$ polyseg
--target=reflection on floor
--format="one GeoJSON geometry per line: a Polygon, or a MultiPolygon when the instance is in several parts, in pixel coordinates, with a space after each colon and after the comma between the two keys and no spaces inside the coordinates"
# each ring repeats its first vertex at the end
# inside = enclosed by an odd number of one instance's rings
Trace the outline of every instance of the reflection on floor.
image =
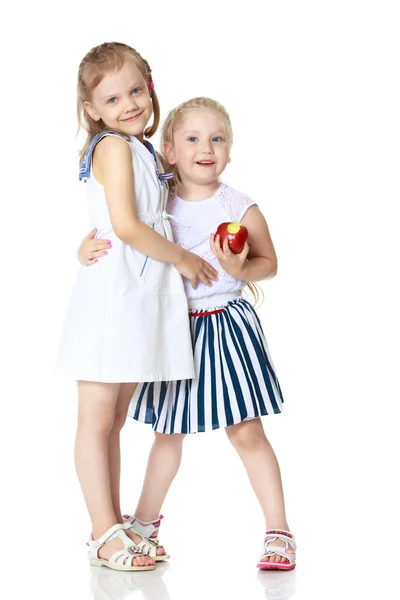
{"type": "Polygon", "coordinates": [[[155,571],[149,572],[120,572],[104,567],[91,567],[91,587],[93,596],[93,600],[126,600],[131,597],[134,593],[140,591],[145,600],[170,600],[170,595],[163,579],[163,574],[169,569],[169,564],[166,562],[157,565],[155,571]]]}

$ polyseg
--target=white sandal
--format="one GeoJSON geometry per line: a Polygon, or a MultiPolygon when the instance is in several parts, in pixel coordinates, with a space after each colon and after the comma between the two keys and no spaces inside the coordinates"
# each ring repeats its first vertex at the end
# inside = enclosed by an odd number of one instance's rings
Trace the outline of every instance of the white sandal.
{"type": "Polygon", "coordinates": [[[161,522],[162,515],[155,521],[144,522],[139,520],[134,516],[128,515],[123,515],[124,525],[125,529],[133,532],[143,537],[150,544],[155,547],[155,554],[148,552],[151,557],[155,558],[156,562],[162,562],[167,560],[171,557],[166,553],[162,555],[157,555],[156,552],[158,548],[163,548],[165,552],[164,546],[160,545],[158,536],[154,536],[155,531],[159,530],[161,522]]]}
{"type": "Polygon", "coordinates": [[[126,527],[122,524],[116,524],[110,528],[99,538],[95,541],[91,535],[88,540],[89,552],[88,554],[91,566],[104,566],[114,570],[123,571],[149,571],[155,569],[155,565],[149,566],[138,566],[132,565],[132,560],[137,557],[141,557],[146,556],[142,548],[132,542],[125,532],[126,527]],[[118,551],[111,555],[109,559],[103,559],[99,557],[99,551],[105,543],[119,537],[123,544],[124,549],[118,551]]]}
{"type": "Polygon", "coordinates": [[[282,570],[286,571],[294,569],[296,565],[296,544],[294,535],[288,531],[280,530],[267,530],[264,542],[264,552],[257,565],[258,569],[269,570],[282,570]],[[261,559],[272,556],[274,555],[278,555],[288,560],[288,562],[266,562],[261,559]],[[285,543],[285,547],[277,546],[272,543],[279,539],[285,543]]]}

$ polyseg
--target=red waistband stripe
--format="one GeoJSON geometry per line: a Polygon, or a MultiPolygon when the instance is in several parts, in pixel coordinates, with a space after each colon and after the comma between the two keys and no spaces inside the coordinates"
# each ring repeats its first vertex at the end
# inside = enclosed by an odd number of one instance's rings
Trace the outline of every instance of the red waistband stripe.
{"type": "Polygon", "coordinates": [[[201,312],[195,313],[189,312],[189,316],[194,317],[200,317],[207,316],[223,312],[225,311],[225,308],[221,308],[213,311],[201,312]]]}

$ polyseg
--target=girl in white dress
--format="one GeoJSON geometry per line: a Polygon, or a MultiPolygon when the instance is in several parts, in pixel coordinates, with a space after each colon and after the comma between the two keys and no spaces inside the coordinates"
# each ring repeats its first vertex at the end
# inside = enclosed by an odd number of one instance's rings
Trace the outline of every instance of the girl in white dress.
{"type": "Polygon", "coordinates": [[[152,382],[193,377],[193,358],[187,314],[187,303],[181,275],[187,277],[195,288],[199,282],[209,286],[217,273],[206,261],[173,243],[171,230],[166,214],[167,186],[161,166],[151,144],[144,139],[153,135],[159,123],[159,108],[149,65],[133,48],[120,43],[106,43],[91,50],[80,63],[78,78],[78,113],[88,133],[87,141],[83,151],[80,178],[86,180],[90,219],[99,239],[107,236],[111,250],[109,260],[80,270],[69,304],[60,343],[57,365],[57,371],[78,381],[79,409],[75,451],[76,468],[92,523],[89,556],[92,565],[104,565],[117,570],[153,570],[158,547],[135,534],[123,520],[119,504],[120,453],[119,436],[137,382],[152,382]],[[152,115],[153,125],[146,128],[152,115]]]}
{"type": "MultiPolygon", "coordinates": [[[[156,536],[160,523],[158,515],[170,485],[179,467],[185,434],[202,432],[224,427],[231,443],[240,455],[266,520],[266,531],[263,554],[257,564],[260,569],[290,570],[294,568],[296,543],[287,523],[279,465],[273,450],[265,435],[260,417],[282,412],[283,396],[260,321],[252,306],[241,294],[247,283],[275,277],[277,269],[277,259],[266,221],[255,202],[244,194],[220,182],[220,177],[230,158],[232,131],[229,116],[221,104],[206,98],[195,98],[174,109],[167,118],[162,135],[163,153],[173,169],[176,186],[169,199],[167,211],[170,216],[175,240],[184,248],[195,252],[215,266],[218,272],[218,281],[210,288],[201,284],[196,290],[185,284],[189,305],[189,315],[195,364],[195,378],[166,382],[147,382],[137,387],[129,411],[133,418],[151,424],[157,436],[149,460],[144,487],[135,515],[127,518],[136,532],[146,537],[156,536]],[[232,254],[226,239],[222,247],[218,236],[213,235],[221,222],[234,222],[246,226],[249,232],[249,240],[240,254],[232,254]]],[[[79,251],[80,260],[97,259],[103,254],[101,250],[91,253],[92,242],[86,238],[79,251]]],[[[245,543],[241,530],[241,545],[245,543]]]]}

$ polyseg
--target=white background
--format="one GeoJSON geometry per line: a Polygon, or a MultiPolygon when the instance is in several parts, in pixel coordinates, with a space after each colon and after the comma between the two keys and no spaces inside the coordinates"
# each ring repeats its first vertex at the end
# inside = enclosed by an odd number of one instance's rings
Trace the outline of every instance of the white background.
{"type": "MultiPolygon", "coordinates": [[[[10,598],[141,599],[260,598],[278,599],[395,598],[399,594],[398,563],[399,358],[398,229],[399,171],[399,19],[397,2],[367,0],[244,2],[115,1],[111,2],[13,2],[2,9],[1,72],[2,186],[1,331],[2,464],[1,595],[10,598]],[[178,103],[199,94],[217,98],[230,112],[235,133],[232,159],[223,180],[255,198],[266,215],[279,258],[278,278],[264,284],[265,300],[260,312],[285,398],[285,414],[264,419],[266,431],[278,455],[283,475],[289,522],[298,539],[298,567],[294,573],[257,573],[255,565],[262,548],[264,521],[240,463],[221,431],[187,438],[183,464],[163,510],[162,540],[173,557],[169,568],[152,573],[124,575],[101,569],[90,571],[85,554],[89,523],[73,467],[73,444],[76,416],[76,387],[56,380],[52,372],[58,337],[77,268],[76,248],[88,229],[83,185],[78,184],[75,103],[77,66],[86,52],[102,41],[123,41],[137,48],[151,64],[163,115],[178,103]]],[[[123,511],[132,511],[138,496],[153,432],[148,427],[129,421],[123,433],[123,511]]]]}

